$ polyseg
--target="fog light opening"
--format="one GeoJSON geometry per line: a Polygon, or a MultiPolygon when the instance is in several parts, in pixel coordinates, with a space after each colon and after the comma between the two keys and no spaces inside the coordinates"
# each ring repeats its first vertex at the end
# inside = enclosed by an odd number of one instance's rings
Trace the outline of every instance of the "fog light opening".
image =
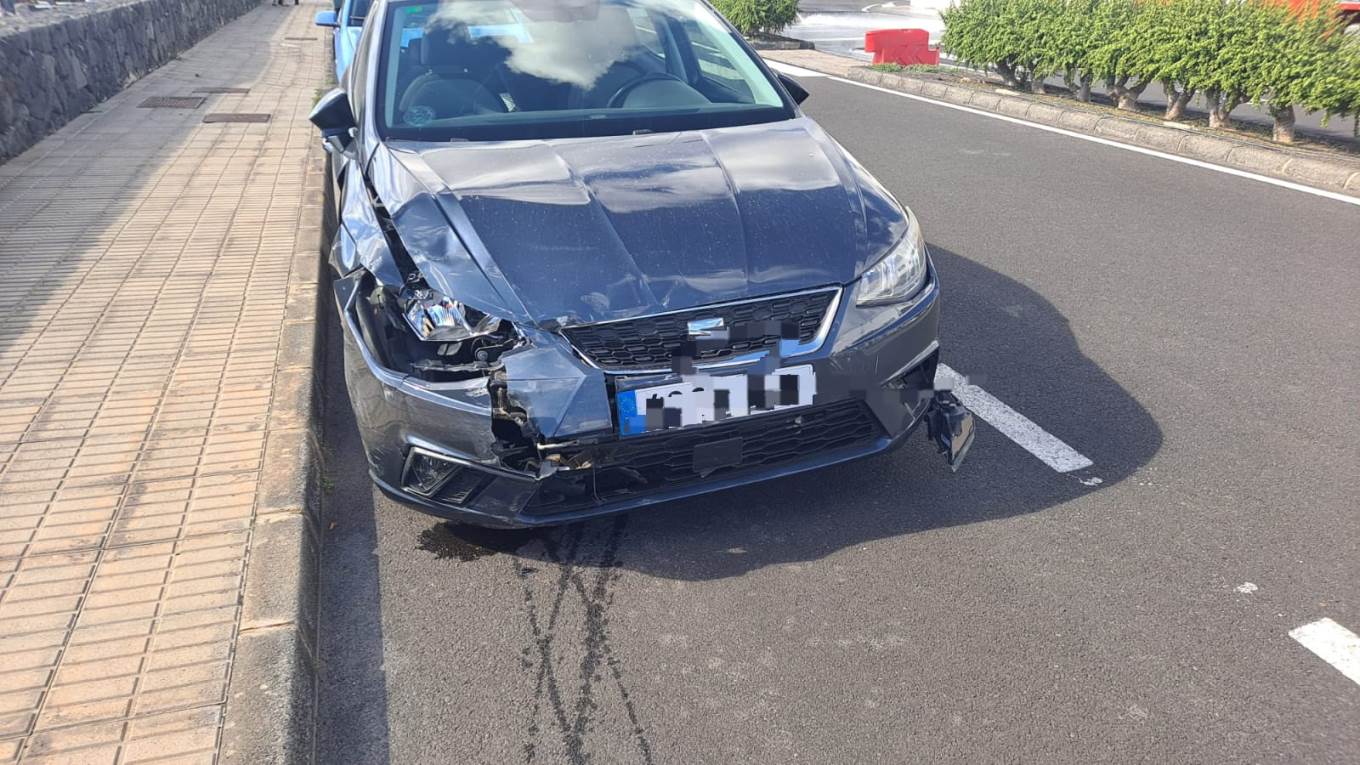
{"type": "Polygon", "coordinates": [[[413,448],[408,457],[404,480],[405,488],[418,496],[429,497],[434,495],[456,475],[464,469],[461,465],[421,449],[413,448]]]}

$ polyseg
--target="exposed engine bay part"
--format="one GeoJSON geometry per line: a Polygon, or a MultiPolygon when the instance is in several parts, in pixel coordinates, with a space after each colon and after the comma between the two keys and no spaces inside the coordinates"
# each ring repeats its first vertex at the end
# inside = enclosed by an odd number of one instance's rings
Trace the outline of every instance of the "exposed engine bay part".
{"type": "Polygon", "coordinates": [[[493,447],[504,467],[521,472],[536,473],[540,470],[539,452],[536,447],[537,435],[524,408],[511,398],[504,371],[500,369],[491,376],[488,385],[492,401],[492,419],[491,428],[495,440],[493,447]]]}

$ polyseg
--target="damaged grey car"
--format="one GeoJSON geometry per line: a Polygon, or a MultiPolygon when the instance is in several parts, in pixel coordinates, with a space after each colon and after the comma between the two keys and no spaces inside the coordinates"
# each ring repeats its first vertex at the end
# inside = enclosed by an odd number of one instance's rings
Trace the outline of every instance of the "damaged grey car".
{"type": "Polygon", "coordinates": [[[801,472],[885,451],[925,424],[928,435],[956,468],[973,440],[973,416],[947,391],[935,391],[940,291],[919,222],[798,107],[807,94],[792,78],[772,72],[727,23],[702,0],[375,0],[342,87],[322,97],[311,115],[329,152],[338,221],[329,258],[344,339],[346,382],[373,478],[383,492],[425,511],[464,523],[508,527],[563,523],[801,472]]]}

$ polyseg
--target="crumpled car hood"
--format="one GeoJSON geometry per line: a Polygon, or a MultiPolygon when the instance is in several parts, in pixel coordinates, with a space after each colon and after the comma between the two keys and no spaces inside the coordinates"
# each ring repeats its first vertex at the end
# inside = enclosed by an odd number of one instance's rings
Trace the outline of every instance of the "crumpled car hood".
{"type": "MultiPolygon", "coordinates": [[[[531,319],[581,323],[622,318],[851,281],[898,240],[906,228],[905,216],[890,195],[812,121],[801,118],[777,123],[670,134],[491,143],[423,144],[392,142],[392,156],[442,208],[469,254],[498,294],[514,297],[531,319]]],[[[447,257],[417,258],[423,270],[441,268],[447,257]]],[[[458,280],[429,274],[434,282],[456,284],[458,280]]],[[[421,248],[402,233],[408,250],[421,248]]],[[[402,200],[386,200],[391,208],[400,210],[402,200]]]]}

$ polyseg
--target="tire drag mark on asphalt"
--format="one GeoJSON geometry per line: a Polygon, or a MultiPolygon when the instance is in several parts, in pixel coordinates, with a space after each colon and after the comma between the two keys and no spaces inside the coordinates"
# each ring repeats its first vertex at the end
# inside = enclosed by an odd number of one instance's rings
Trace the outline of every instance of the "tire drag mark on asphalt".
{"type": "MultiPolygon", "coordinates": [[[[566,730],[569,724],[556,675],[552,655],[554,631],[571,576],[571,563],[561,564],[556,591],[546,627],[541,625],[536,603],[529,578],[530,568],[517,560],[514,565],[523,588],[525,605],[534,646],[526,647],[526,652],[531,654],[536,647],[539,656],[538,669],[525,746],[526,762],[532,762],[536,753],[536,743],[539,731],[538,720],[545,690],[560,729],[566,730]]],[[[581,533],[578,526],[568,530],[567,535],[570,541],[569,559],[574,559],[579,545],[581,533]]],[[[552,560],[559,562],[553,546],[545,538],[544,543],[552,560]]],[[[526,658],[526,668],[531,665],[526,658]]]]}
{"type": "MultiPolygon", "coordinates": [[[[613,601],[612,583],[619,579],[618,552],[623,539],[627,518],[621,517],[612,521],[605,538],[597,545],[583,545],[581,526],[568,530],[569,547],[564,555],[560,545],[549,539],[543,540],[547,560],[560,567],[552,614],[546,629],[540,629],[538,611],[528,575],[532,569],[517,563],[517,571],[525,588],[525,601],[539,656],[539,668],[528,730],[529,740],[525,745],[526,761],[532,761],[537,753],[538,717],[546,689],[560,731],[567,760],[575,765],[587,762],[590,758],[584,747],[594,713],[601,707],[596,699],[596,681],[603,666],[608,668],[631,728],[630,733],[639,752],[641,762],[650,765],[653,761],[651,748],[625,680],[623,668],[609,641],[608,610],[613,601]],[[559,667],[553,656],[557,622],[567,588],[575,589],[585,613],[577,699],[569,722],[560,694],[559,667]],[[600,550],[592,563],[598,570],[592,583],[588,585],[579,565],[582,549],[600,550]]],[[[525,659],[526,669],[533,665],[525,659]]],[[[534,652],[526,647],[525,655],[534,652]]]]}
{"type": "MultiPolygon", "coordinates": [[[[586,655],[581,666],[582,694],[578,701],[576,726],[574,741],[579,747],[589,721],[589,712],[596,707],[592,697],[592,685],[601,657],[609,669],[629,720],[632,734],[644,764],[649,765],[653,762],[650,744],[640,723],[632,697],[623,679],[622,664],[613,651],[608,638],[608,608],[613,602],[614,593],[609,586],[621,577],[618,565],[618,554],[626,524],[626,517],[621,516],[613,520],[604,551],[598,564],[599,568],[593,591],[588,595],[585,584],[578,571],[573,573],[573,583],[587,609],[586,655]]],[[[584,752],[569,751],[573,763],[585,761],[584,752]]]]}

